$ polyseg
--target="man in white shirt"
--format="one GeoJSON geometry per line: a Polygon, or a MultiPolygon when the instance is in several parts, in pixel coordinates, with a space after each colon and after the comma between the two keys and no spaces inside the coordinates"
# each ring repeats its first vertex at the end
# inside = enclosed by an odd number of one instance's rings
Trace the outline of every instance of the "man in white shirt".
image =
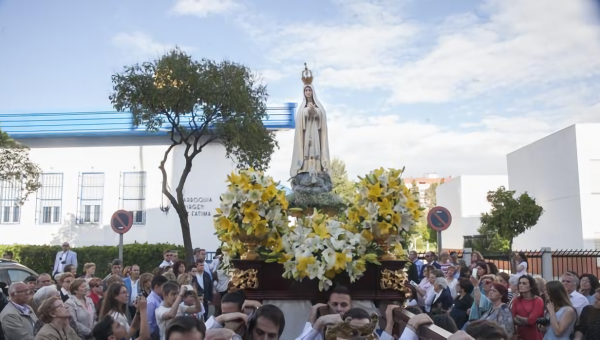
{"type": "Polygon", "coordinates": [[[199,312],[202,310],[202,305],[195,291],[192,290],[192,296],[194,299],[194,306],[190,307],[179,304],[184,300],[187,290],[186,286],[179,287],[178,283],[172,282],[167,282],[162,287],[163,295],[164,299],[161,305],[156,309],[155,314],[156,319],[159,329],[161,340],[166,340],[165,332],[171,320],[178,316],[182,316],[186,313],[191,314],[199,312]]]}
{"type": "Polygon", "coordinates": [[[204,260],[197,260],[196,266],[197,272],[196,276],[192,278],[192,286],[195,287],[199,294],[203,295],[203,304],[206,312],[205,313],[204,320],[206,320],[208,316],[208,304],[213,298],[213,281],[211,277],[205,270],[205,264],[204,260]]]}
{"type": "Polygon", "coordinates": [[[173,254],[171,250],[165,250],[163,253],[163,261],[159,266],[160,268],[164,268],[168,266],[172,266],[174,262],[172,260],[173,254]]]}
{"type": "Polygon", "coordinates": [[[64,271],[64,267],[67,265],[74,265],[77,269],[77,254],[70,250],[70,246],[68,242],[64,242],[62,246],[62,251],[58,252],[56,256],[53,272],[53,276],[64,271]]]}
{"type": "Polygon", "coordinates": [[[580,316],[582,311],[585,306],[589,305],[589,301],[583,295],[576,291],[576,289],[579,284],[579,279],[575,274],[568,272],[561,277],[561,281],[566,290],[569,295],[571,303],[576,310],[578,317],[580,316]]]}

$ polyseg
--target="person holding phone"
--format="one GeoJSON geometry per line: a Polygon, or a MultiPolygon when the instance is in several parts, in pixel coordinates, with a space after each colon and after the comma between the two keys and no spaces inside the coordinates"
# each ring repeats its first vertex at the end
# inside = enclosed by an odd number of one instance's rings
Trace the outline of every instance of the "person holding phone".
{"type": "Polygon", "coordinates": [[[180,286],[174,282],[167,282],[162,287],[163,295],[164,299],[161,305],[156,309],[155,314],[159,329],[160,337],[161,340],[166,340],[165,332],[171,320],[178,316],[181,316],[185,314],[191,314],[201,312],[203,312],[203,307],[195,290],[191,289],[191,294],[194,300],[194,306],[189,307],[185,305],[181,305],[181,302],[185,299],[186,293],[188,290],[188,286],[180,286]]]}

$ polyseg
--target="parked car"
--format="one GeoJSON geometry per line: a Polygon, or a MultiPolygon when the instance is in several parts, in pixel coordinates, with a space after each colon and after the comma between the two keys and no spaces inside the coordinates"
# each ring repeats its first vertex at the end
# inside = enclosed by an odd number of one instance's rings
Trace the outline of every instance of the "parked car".
{"type": "Polygon", "coordinates": [[[0,259],[0,287],[4,290],[6,289],[14,282],[24,281],[28,276],[33,275],[37,276],[38,274],[34,271],[29,268],[14,261],[4,259],[0,259]]]}

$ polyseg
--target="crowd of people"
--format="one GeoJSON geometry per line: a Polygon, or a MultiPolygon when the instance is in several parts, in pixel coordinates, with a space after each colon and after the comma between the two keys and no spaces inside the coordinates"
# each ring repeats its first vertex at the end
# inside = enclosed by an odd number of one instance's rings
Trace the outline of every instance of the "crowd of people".
{"type": "MultiPolygon", "coordinates": [[[[285,327],[285,315],[278,307],[247,299],[244,292],[230,287],[228,273],[220,268],[221,253],[217,251],[211,263],[206,264],[206,252],[202,249],[194,250],[194,263],[188,264],[178,259],[177,252],[165,250],[163,260],[151,273],[141,273],[137,264],[124,267],[122,261],[114,260],[110,265],[110,274],[103,278],[95,277],[96,265],[88,262],[78,271],[77,256],[65,243],[62,252],[58,252],[52,274],[44,273],[10,285],[8,292],[9,299],[0,305],[1,338],[8,340],[37,339],[85,340],[158,339],[162,340],[229,339],[265,340],[280,339],[285,327]]],[[[443,251],[438,258],[434,252],[428,252],[423,262],[414,251],[409,253],[411,264],[406,286],[410,291],[404,308],[393,302],[380,304],[379,329],[369,335],[357,334],[353,339],[374,339],[391,340],[394,327],[394,309],[403,308],[413,314],[401,333],[400,340],[417,340],[420,326],[433,323],[451,333],[450,339],[528,340],[545,339],[600,339],[600,292],[598,279],[592,274],[563,273],[560,281],[545,282],[541,277],[528,275],[527,257],[523,253],[515,254],[516,275],[501,272],[478,252],[473,253],[470,265],[459,259],[457,253],[443,251]]],[[[333,286],[326,304],[315,304],[302,331],[296,340],[322,340],[326,329],[344,322],[358,329],[373,322],[368,312],[353,305],[352,291],[342,286],[333,286]]]]}
{"type": "Polygon", "coordinates": [[[559,281],[546,282],[540,275],[528,275],[528,264],[526,255],[521,252],[514,255],[514,266],[516,273],[511,275],[501,271],[491,262],[486,262],[483,256],[477,251],[473,252],[469,267],[463,260],[459,260],[456,252],[441,251],[439,258],[434,252],[428,252],[425,257],[426,263],[418,259],[416,252],[412,251],[408,256],[418,270],[413,272],[409,285],[413,294],[409,305],[417,306],[423,311],[431,315],[447,315],[452,322],[447,322],[445,328],[451,332],[468,328],[470,324],[478,320],[492,321],[504,331],[508,338],[533,340],[540,339],[600,339],[600,286],[597,276],[586,273],[579,274],[571,271],[564,272],[559,281]]]}

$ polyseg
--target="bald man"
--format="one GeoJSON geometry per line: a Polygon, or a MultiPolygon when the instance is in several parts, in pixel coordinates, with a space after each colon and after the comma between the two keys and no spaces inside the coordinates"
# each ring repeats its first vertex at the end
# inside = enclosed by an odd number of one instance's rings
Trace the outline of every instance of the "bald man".
{"type": "Polygon", "coordinates": [[[27,304],[32,294],[30,287],[23,283],[17,282],[19,283],[13,283],[9,288],[10,301],[0,314],[0,321],[6,340],[34,340],[34,336],[33,332],[35,323],[37,322],[37,318],[35,314],[27,304]]]}

